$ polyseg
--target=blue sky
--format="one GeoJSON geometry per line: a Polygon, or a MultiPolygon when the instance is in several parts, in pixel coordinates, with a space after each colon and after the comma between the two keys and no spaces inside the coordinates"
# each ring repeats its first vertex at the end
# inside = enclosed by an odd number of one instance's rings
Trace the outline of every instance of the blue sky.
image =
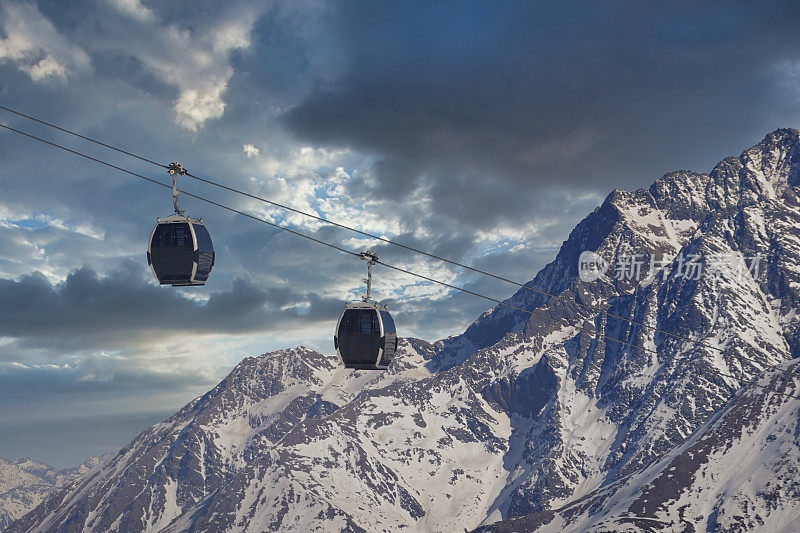
{"type": "MultiPolygon", "coordinates": [[[[576,222],[597,206],[611,189],[645,187],[666,171],[683,168],[706,172],[724,156],[738,154],[777,127],[798,127],[800,57],[799,8],[791,3],[574,3],[567,7],[535,2],[322,2],[93,0],[76,2],[0,0],[0,102],[162,162],[179,161],[194,173],[524,282],[551,258],[576,222]]],[[[358,294],[364,266],[357,260],[188,198],[181,202],[189,214],[205,218],[219,257],[209,284],[198,289],[157,287],[143,257],[155,218],[172,212],[169,192],[9,133],[0,131],[0,456],[28,455],[63,467],[122,445],[144,427],[209,389],[245,356],[300,344],[332,352],[331,332],[342,303],[358,294]]],[[[433,340],[460,332],[487,307],[486,302],[376,268],[375,293],[390,303],[402,334],[433,340]]],[[[353,249],[375,248],[387,261],[500,298],[511,295],[511,288],[198,183],[186,182],[186,189],[353,249]]],[[[168,176],[157,168],[81,142],[4,113],[1,121],[166,182],[168,176]]]]}

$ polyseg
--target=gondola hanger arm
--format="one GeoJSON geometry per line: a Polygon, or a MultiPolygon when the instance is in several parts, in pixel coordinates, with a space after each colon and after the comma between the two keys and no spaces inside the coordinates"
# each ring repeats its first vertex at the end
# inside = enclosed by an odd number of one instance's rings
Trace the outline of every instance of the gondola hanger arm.
{"type": "Polygon", "coordinates": [[[363,279],[367,287],[366,294],[362,298],[364,302],[369,302],[371,298],[371,290],[372,276],[371,269],[372,265],[378,262],[378,256],[375,251],[370,250],[370,251],[360,253],[359,258],[367,262],[367,278],[363,279]]]}
{"type": "Polygon", "coordinates": [[[171,162],[167,169],[172,178],[172,193],[174,209],[176,215],[184,216],[184,211],[179,208],[178,198],[180,193],[177,184],[177,180],[178,176],[182,176],[187,174],[187,172],[179,162],[171,162]]]}

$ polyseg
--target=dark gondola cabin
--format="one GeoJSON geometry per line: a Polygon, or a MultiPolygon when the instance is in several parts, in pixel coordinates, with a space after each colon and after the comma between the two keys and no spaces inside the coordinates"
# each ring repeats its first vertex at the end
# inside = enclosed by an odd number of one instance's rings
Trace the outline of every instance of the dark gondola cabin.
{"type": "Polygon", "coordinates": [[[382,306],[371,301],[362,302],[358,301],[348,304],[339,319],[334,337],[334,345],[346,368],[369,370],[385,370],[391,362],[397,348],[398,341],[394,322],[388,311],[382,306]]]}
{"type": "Polygon", "coordinates": [[[174,215],[164,218],[159,218],[152,233],[147,254],[148,263],[160,284],[177,286],[204,285],[214,264],[215,255],[210,235],[201,220],[179,215],[174,215]]]}

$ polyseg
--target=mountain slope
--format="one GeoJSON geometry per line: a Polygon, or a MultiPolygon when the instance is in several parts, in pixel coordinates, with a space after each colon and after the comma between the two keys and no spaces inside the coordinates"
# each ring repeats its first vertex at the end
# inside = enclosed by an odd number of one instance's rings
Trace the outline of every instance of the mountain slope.
{"type": "Polygon", "coordinates": [[[778,366],[750,384],[688,440],[648,467],[594,491],[585,497],[560,509],[512,519],[479,529],[484,532],[565,531],[751,531],[757,529],[768,531],[796,531],[800,526],[800,389],[800,363],[793,361],[778,366]]]}
{"type": "MultiPolygon", "coordinates": [[[[9,531],[273,531],[448,531],[522,516],[557,517],[553,510],[613,489],[625,480],[639,479],[698,435],[708,432],[708,425],[726,412],[737,392],[770,368],[785,364],[800,352],[796,306],[800,292],[800,131],[779,129],[739,157],[723,159],[708,175],[682,171],[666,174],[645,191],[615,191],[570,234],[553,261],[508,302],[537,312],[533,316],[501,306],[483,315],[461,335],[431,344],[407,338],[388,373],[346,372],[335,359],[300,347],[245,360],[217,387],[164,422],[145,431],[99,471],[49,499],[11,527],[9,531]],[[578,257],[588,249],[603,257],[613,269],[595,281],[585,282],[578,275],[578,257]],[[641,277],[623,275],[633,255],[642,256],[641,277]],[[744,258],[759,257],[759,269],[742,268],[744,258]],[[702,276],[688,269],[704,265],[702,276]]],[[[697,491],[686,489],[683,512],[707,518],[697,491]]],[[[585,525],[619,508],[597,506],[576,514],[585,525]]],[[[775,449],[766,447],[761,458],[769,465],[775,449]]]]}

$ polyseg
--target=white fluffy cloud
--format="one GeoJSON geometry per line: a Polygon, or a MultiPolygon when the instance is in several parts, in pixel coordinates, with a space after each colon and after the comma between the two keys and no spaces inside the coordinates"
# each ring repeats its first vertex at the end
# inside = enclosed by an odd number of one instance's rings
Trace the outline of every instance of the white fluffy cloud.
{"type": "Polygon", "coordinates": [[[103,43],[103,47],[134,57],[161,81],[177,88],[178,94],[173,103],[176,124],[190,131],[196,131],[208,121],[219,118],[223,115],[226,105],[224,98],[234,71],[230,64],[231,52],[248,48],[251,43],[250,34],[263,9],[261,2],[220,6],[220,14],[194,23],[190,29],[178,24],[164,21],[157,12],[136,0],[105,0],[117,15],[106,22],[110,30],[103,43]],[[136,26],[136,31],[115,31],[132,24],[136,26]]]}
{"type": "Polygon", "coordinates": [[[37,82],[52,80],[65,80],[75,73],[89,69],[91,65],[89,53],[109,51],[134,58],[161,81],[175,88],[178,96],[172,101],[176,124],[190,131],[197,131],[206,121],[222,117],[226,104],[224,97],[235,70],[230,65],[230,53],[250,47],[250,34],[263,9],[262,2],[249,2],[234,6],[220,5],[220,13],[192,25],[190,30],[179,24],[164,21],[157,12],[138,0],[104,0],[109,9],[100,16],[100,32],[88,32],[91,36],[82,40],[83,48],[57,30],[53,23],[39,11],[35,4],[10,0],[0,0],[0,56],[0,62],[11,62],[37,82]]]}
{"type": "Polygon", "coordinates": [[[258,157],[260,153],[259,149],[255,145],[251,143],[247,143],[243,145],[243,151],[248,158],[258,157]]]}
{"type": "Polygon", "coordinates": [[[143,22],[152,22],[156,20],[156,15],[151,9],[144,5],[138,0],[108,0],[110,4],[117,8],[119,11],[124,13],[133,18],[143,22]]]}
{"type": "Polygon", "coordinates": [[[61,35],[47,18],[43,16],[34,4],[4,0],[0,4],[0,22],[5,38],[0,38],[0,62],[12,62],[21,70],[27,73],[33,81],[40,82],[52,79],[65,79],[75,72],[88,69],[90,65],[89,56],[80,48],[61,35]]]}

